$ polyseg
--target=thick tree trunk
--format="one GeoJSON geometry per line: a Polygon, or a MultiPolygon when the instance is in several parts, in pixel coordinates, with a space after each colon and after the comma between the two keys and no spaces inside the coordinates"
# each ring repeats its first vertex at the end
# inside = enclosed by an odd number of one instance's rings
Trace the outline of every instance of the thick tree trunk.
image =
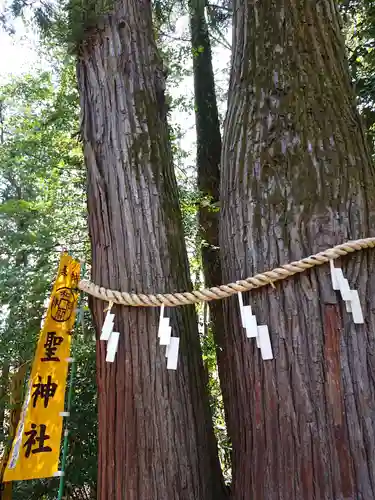
{"type": "MultiPolygon", "coordinates": [[[[152,33],[151,5],[149,0],[117,0],[112,15],[103,18],[101,26],[82,43],[78,66],[78,77],[81,100],[84,150],[88,173],[88,211],[93,260],[92,277],[95,282],[110,288],[138,292],[173,291],[190,288],[190,282],[176,184],[167,136],[164,103],[164,81],[152,33]]],[[[105,362],[105,344],[98,341],[99,469],[98,499],[117,500],[223,499],[224,491],[206,393],[196,320],[193,308],[185,307],[165,311],[171,318],[173,335],[181,338],[178,371],[167,371],[165,350],[158,345],[157,331],[160,310],[156,309],[115,307],[115,329],[122,334],[114,365],[105,362]]],[[[104,318],[104,302],[93,301],[92,308],[96,328],[99,333],[104,318]]]]}
{"type": "MultiPolygon", "coordinates": [[[[233,61],[222,159],[222,221],[220,233],[224,282],[242,278],[306,256],[347,240],[374,235],[375,188],[374,176],[349,79],[337,14],[331,0],[309,1],[271,1],[235,0],[234,6],[233,61]]],[[[260,324],[269,324],[275,360],[263,362],[254,340],[247,339],[240,325],[237,297],[226,302],[226,366],[231,382],[228,392],[229,430],[233,445],[233,499],[337,500],[375,498],[375,362],[375,252],[369,249],[350,256],[339,261],[351,286],[359,290],[366,325],[354,325],[340,297],[332,289],[328,265],[323,266],[267,288],[252,292],[248,298],[260,324]]]]}

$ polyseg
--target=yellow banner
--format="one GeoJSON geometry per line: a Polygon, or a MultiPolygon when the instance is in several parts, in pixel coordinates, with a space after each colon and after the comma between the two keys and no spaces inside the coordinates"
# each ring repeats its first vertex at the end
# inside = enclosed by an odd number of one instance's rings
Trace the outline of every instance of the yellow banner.
{"type": "Polygon", "coordinates": [[[42,328],[20,418],[7,465],[3,478],[5,482],[10,481],[52,477],[58,470],[63,420],[61,414],[64,410],[66,383],[68,368],[68,359],[70,355],[71,333],[74,324],[78,295],[77,287],[80,273],[80,264],[64,253],[60,261],[58,276],[53,289],[46,318],[42,328]]]}

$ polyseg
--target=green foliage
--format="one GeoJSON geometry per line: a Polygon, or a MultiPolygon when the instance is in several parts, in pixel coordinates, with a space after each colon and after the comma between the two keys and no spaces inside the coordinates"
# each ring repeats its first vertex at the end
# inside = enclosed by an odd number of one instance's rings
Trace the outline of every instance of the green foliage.
{"type": "Polygon", "coordinates": [[[31,12],[36,25],[45,39],[54,40],[55,43],[65,45],[70,53],[74,53],[78,51],[80,45],[100,23],[100,18],[104,15],[110,12],[113,6],[113,0],[64,0],[57,2],[50,0],[42,2],[23,0],[10,0],[7,11],[2,13],[3,24],[9,24],[9,18],[23,16],[26,11],[31,12]]]}
{"type": "Polygon", "coordinates": [[[199,46],[197,47],[192,47],[192,53],[193,57],[197,57],[200,54],[204,52],[204,48],[203,46],[199,46]]]}
{"type": "MultiPolygon", "coordinates": [[[[205,243],[201,239],[198,228],[198,210],[200,205],[210,206],[213,211],[218,211],[218,207],[212,204],[211,200],[200,193],[197,187],[196,166],[189,165],[189,153],[181,149],[182,136],[180,124],[172,122],[171,140],[175,164],[176,175],[179,187],[179,194],[189,258],[191,277],[195,288],[202,287],[204,283],[201,256],[201,248],[205,243]]],[[[180,16],[185,15],[189,12],[187,2],[167,2],[157,2],[157,32],[164,59],[169,70],[168,79],[168,87],[174,89],[187,77],[192,77],[192,67],[193,57],[199,56],[204,50],[203,46],[193,47],[189,35],[184,38],[177,38],[174,27],[180,16]],[[166,6],[163,10],[162,3],[166,6]]],[[[222,397],[216,363],[216,347],[207,316],[208,311],[206,305],[197,307],[203,356],[207,374],[211,409],[219,451],[219,456],[225,479],[229,483],[231,479],[231,445],[227,435],[222,397]]],[[[180,113],[194,115],[194,93],[178,95],[174,92],[171,102],[170,113],[172,117],[180,113]]],[[[214,28],[216,34],[219,30],[219,22],[214,28]]]]}
{"type": "Polygon", "coordinates": [[[203,306],[201,327],[203,331],[201,336],[201,340],[204,363],[208,376],[208,386],[210,398],[210,404],[214,426],[215,433],[218,444],[219,457],[225,481],[230,484],[231,478],[231,453],[232,447],[227,433],[225,419],[223,400],[218,374],[216,352],[217,347],[215,343],[213,335],[206,317],[207,303],[203,306]]]}
{"type": "Polygon", "coordinates": [[[369,141],[373,152],[375,143],[375,4],[374,0],[341,0],[340,6],[344,22],[344,32],[346,36],[346,43],[348,51],[349,63],[355,89],[358,99],[358,103],[360,111],[368,132],[369,141]]]}
{"type": "MultiPolygon", "coordinates": [[[[81,147],[77,140],[79,125],[79,109],[73,64],[60,65],[57,75],[46,72],[33,76],[27,75],[0,88],[2,119],[0,154],[0,353],[1,363],[9,362],[12,371],[33,357],[45,307],[54,280],[61,248],[68,248],[74,256],[83,258],[88,255],[88,239],[86,221],[85,176],[81,147]]],[[[72,415],[71,452],[68,462],[67,488],[83,492],[89,488],[95,491],[96,475],[96,423],[95,346],[89,320],[88,331],[90,339],[77,334],[74,344],[74,355],[79,360],[75,388],[76,393],[72,415]]],[[[16,483],[14,489],[14,499],[56,499],[57,479],[47,480],[16,483]]]]}
{"type": "Polygon", "coordinates": [[[72,491],[89,486],[92,493],[96,491],[97,465],[97,413],[96,386],[95,382],[96,376],[96,370],[95,335],[90,321],[88,321],[90,337],[89,342],[83,336],[77,336],[74,345],[74,354],[77,364],[76,380],[74,387],[72,416],[69,420],[70,436],[70,446],[66,473],[68,490],[72,491]]]}
{"type": "Polygon", "coordinates": [[[112,0],[66,0],[60,3],[59,8],[53,17],[49,17],[49,27],[46,33],[50,38],[51,36],[62,43],[67,44],[70,52],[76,52],[80,44],[89,36],[90,32],[96,28],[100,22],[100,18],[111,11],[113,4],[112,0]]]}
{"type": "MultiPolygon", "coordinates": [[[[78,256],[87,256],[88,248],[85,221],[84,176],[81,149],[75,137],[79,128],[77,94],[72,66],[66,66],[59,75],[57,89],[53,85],[50,73],[43,73],[36,77],[28,76],[0,89],[0,96],[4,116],[3,141],[0,147],[0,296],[0,358],[16,365],[32,357],[40,325],[40,320],[58,260],[58,247],[67,246],[78,256]]],[[[70,493],[82,491],[86,488],[95,489],[96,469],[96,423],[95,356],[91,339],[79,335],[75,346],[78,368],[72,424],[71,454],[69,458],[67,476],[70,493]]],[[[350,66],[361,110],[373,143],[375,131],[375,62],[374,58],[375,22],[375,2],[371,0],[340,0],[340,7],[343,14],[350,66]]],[[[111,10],[112,2],[108,0],[72,0],[35,2],[28,0],[11,0],[12,16],[19,16],[32,5],[34,18],[48,43],[59,44],[76,53],[83,40],[88,40],[100,22],[101,16],[111,10]]],[[[175,25],[178,19],[187,14],[196,0],[153,0],[154,31],[169,72],[168,80],[169,88],[174,88],[192,73],[192,51],[189,35],[177,37],[175,25]]],[[[201,197],[196,187],[195,168],[189,165],[189,151],[183,151],[181,126],[171,122],[170,137],[175,164],[192,276],[196,288],[202,284],[202,270],[200,252],[201,241],[198,236],[197,211],[199,204],[210,204],[211,200],[201,197]]],[[[203,305],[199,310],[201,338],[205,365],[207,369],[213,417],[225,479],[230,480],[230,444],[226,435],[223,406],[216,365],[216,348],[203,305]]],[[[209,23],[212,44],[219,43],[225,45],[223,33],[231,24],[232,0],[200,1],[209,23]]],[[[55,498],[57,480],[18,483],[15,499],[55,498]]],[[[177,111],[194,114],[192,95],[168,96],[170,106],[169,115],[177,111]]],[[[219,101],[226,99],[225,91],[216,86],[219,101]]],[[[193,56],[198,56],[202,50],[200,46],[193,50],[193,56]]],[[[88,317],[87,334],[93,335],[88,317]]]]}
{"type": "Polygon", "coordinates": [[[2,323],[0,346],[6,358],[14,361],[17,355],[22,361],[30,358],[36,336],[39,330],[41,316],[49,284],[52,280],[58,259],[58,249],[62,247],[72,247],[82,256],[87,242],[85,223],[84,174],[81,149],[76,140],[72,140],[72,131],[78,127],[76,103],[72,104],[69,93],[67,98],[53,88],[50,74],[44,73],[35,78],[28,76],[20,81],[16,81],[0,89],[0,97],[4,108],[3,142],[0,146],[0,238],[2,242],[0,260],[0,303],[8,305],[9,311],[2,323]],[[68,112],[71,117],[70,121],[65,120],[68,112]],[[15,344],[15,331],[18,335],[15,344]]]}

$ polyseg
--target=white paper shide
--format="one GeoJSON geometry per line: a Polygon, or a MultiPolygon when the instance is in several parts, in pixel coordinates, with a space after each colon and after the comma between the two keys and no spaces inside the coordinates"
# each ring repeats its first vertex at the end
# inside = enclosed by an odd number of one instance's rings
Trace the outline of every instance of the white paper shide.
{"type": "Polygon", "coordinates": [[[333,262],[334,261],[330,260],[330,264],[331,278],[332,286],[334,290],[339,292],[343,301],[345,302],[345,307],[347,312],[352,315],[352,317],[354,324],[364,324],[364,319],[359,297],[358,291],[350,288],[348,280],[344,276],[342,269],[338,267],[335,267],[333,262]]]}
{"type": "Polygon", "coordinates": [[[111,313],[112,303],[110,303],[107,312],[101,333],[100,340],[107,341],[107,345],[106,362],[113,363],[117,352],[120,333],[113,331],[114,325],[114,319],[115,315],[111,313]]]}
{"type": "Polygon", "coordinates": [[[172,337],[172,328],[170,325],[170,319],[164,316],[165,307],[162,304],[160,314],[159,327],[158,332],[159,344],[166,347],[166,351],[165,355],[167,359],[167,369],[172,370],[176,370],[178,361],[179,347],[180,339],[177,337],[172,337]]]}
{"type": "Polygon", "coordinates": [[[263,360],[273,360],[273,354],[271,342],[268,327],[267,325],[258,325],[257,323],[256,316],[253,314],[251,306],[249,305],[244,306],[242,294],[243,293],[239,292],[238,297],[242,327],[245,329],[247,338],[255,338],[257,346],[260,350],[261,354],[263,360]]]}

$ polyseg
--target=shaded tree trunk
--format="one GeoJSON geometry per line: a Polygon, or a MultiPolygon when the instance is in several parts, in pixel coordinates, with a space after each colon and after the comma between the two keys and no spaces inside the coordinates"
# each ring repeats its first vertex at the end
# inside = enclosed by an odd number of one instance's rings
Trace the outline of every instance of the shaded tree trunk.
{"type": "MultiPolygon", "coordinates": [[[[197,145],[197,183],[201,198],[199,209],[199,223],[201,242],[202,262],[206,285],[213,286],[221,284],[221,268],[219,252],[219,214],[218,210],[220,181],[221,134],[215,90],[212,56],[208,28],[205,18],[204,0],[190,0],[190,21],[192,42],[194,80],[197,145]]],[[[213,330],[222,330],[222,308],[220,302],[210,302],[211,323],[213,330]]]]}
{"type": "MultiPolygon", "coordinates": [[[[306,256],[347,240],[374,235],[374,175],[348,75],[344,46],[334,5],[330,0],[291,2],[261,1],[235,0],[232,67],[229,101],[223,145],[221,194],[223,202],[220,236],[224,282],[236,280],[306,256]]],[[[247,339],[241,327],[236,297],[225,302],[225,367],[229,373],[228,401],[229,430],[233,446],[233,499],[369,500],[375,498],[375,393],[374,389],[375,309],[375,252],[369,249],[344,258],[337,265],[342,267],[351,287],[358,289],[365,317],[365,325],[354,325],[341,299],[332,289],[328,265],[322,266],[267,288],[252,292],[248,298],[260,324],[269,324],[275,360],[263,361],[253,339],[247,339]]]]}
{"type": "Polygon", "coordinates": [[[216,97],[211,47],[207,23],[205,17],[205,0],[190,0],[189,4],[193,59],[196,128],[197,136],[197,180],[200,193],[204,199],[200,206],[200,226],[203,243],[202,247],[203,263],[207,270],[207,279],[218,284],[221,278],[218,248],[219,241],[218,234],[218,205],[220,193],[220,172],[221,140],[220,125],[216,97]]]}
{"type": "MultiPolygon", "coordinates": [[[[191,37],[193,60],[197,152],[197,183],[200,195],[199,216],[199,234],[201,242],[201,252],[205,286],[209,287],[221,285],[222,281],[219,241],[219,207],[220,185],[221,135],[219,116],[216,96],[210,37],[205,15],[205,0],[190,0],[189,4],[191,37]]],[[[223,306],[221,301],[211,301],[209,305],[209,325],[214,337],[217,348],[217,357],[221,358],[223,351],[223,306]]],[[[226,370],[221,370],[220,375],[220,384],[225,384],[226,370]]],[[[223,363],[219,363],[219,368],[223,367],[223,363]]]]}
{"type": "MultiPolygon", "coordinates": [[[[112,15],[103,17],[100,27],[89,35],[81,46],[77,69],[81,103],[85,161],[88,169],[88,198],[89,226],[92,248],[92,277],[95,282],[110,288],[137,292],[174,291],[191,287],[176,184],[167,136],[164,102],[164,83],[161,65],[152,35],[151,6],[149,0],[117,0],[112,15]]],[[[105,345],[101,341],[97,345],[99,427],[98,498],[118,500],[220,499],[225,496],[205,386],[195,312],[190,306],[165,311],[171,318],[173,335],[181,338],[178,371],[167,371],[165,350],[158,345],[157,330],[160,311],[156,309],[115,307],[115,329],[121,333],[119,346],[114,365],[105,362],[105,345]]],[[[91,305],[97,332],[104,321],[104,302],[94,301],[91,305]]]]}

